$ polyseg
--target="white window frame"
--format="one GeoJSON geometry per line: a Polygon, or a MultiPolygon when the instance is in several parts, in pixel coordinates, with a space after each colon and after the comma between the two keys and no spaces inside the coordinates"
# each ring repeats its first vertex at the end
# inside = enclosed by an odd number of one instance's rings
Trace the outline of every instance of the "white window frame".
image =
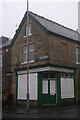
{"type": "Polygon", "coordinates": [[[34,55],[34,44],[30,44],[29,47],[29,62],[34,62],[34,58],[33,60],[30,60],[30,53],[33,52],[33,57],[34,55]],[[30,45],[33,45],[33,49],[30,49],[30,45]]]}
{"type": "MultiPolygon", "coordinates": [[[[25,62],[24,59],[24,54],[27,54],[27,47],[25,45],[23,48],[23,63],[21,64],[27,64],[27,58],[25,62]],[[26,51],[24,51],[24,47],[26,47],[26,51]]],[[[30,45],[34,45],[35,44],[30,44],[29,47],[29,55],[28,53],[29,59],[29,63],[30,63],[34,62],[34,58],[33,60],[30,60],[30,52],[33,52],[34,55],[34,49],[32,50],[30,50],[30,45]]]]}

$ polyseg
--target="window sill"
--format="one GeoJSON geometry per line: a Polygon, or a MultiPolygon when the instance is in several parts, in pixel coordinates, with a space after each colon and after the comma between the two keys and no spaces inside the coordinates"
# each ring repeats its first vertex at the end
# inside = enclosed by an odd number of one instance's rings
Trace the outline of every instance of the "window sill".
{"type": "Polygon", "coordinates": [[[80,64],[79,62],[76,62],[76,64],[80,64]]]}
{"type": "MultiPolygon", "coordinates": [[[[31,61],[28,62],[31,63],[36,62],[33,60],[31,61]]],[[[27,64],[27,62],[23,62],[25,63],[21,63],[22,65],[27,64]]]]}
{"type": "MultiPolygon", "coordinates": [[[[32,34],[31,32],[28,36],[31,36],[32,34]]],[[[26,38],[27,38],[27,36],[27,35],[23,37],[26,38]]]]}

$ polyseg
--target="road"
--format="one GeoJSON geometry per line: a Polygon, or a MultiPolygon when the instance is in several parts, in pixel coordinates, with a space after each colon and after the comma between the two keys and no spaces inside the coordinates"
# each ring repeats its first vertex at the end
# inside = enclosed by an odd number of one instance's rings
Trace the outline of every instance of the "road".
{"type": "Polygon", "coordinates": [[[23,110],[26,108],[23,109],[22,107],[18,107],[16,110],[16,108],[11,111],[11,109],[9,112],[9,109],[3,110],[3,118],[55,118],[59,119],[57,118],[61,119],[59,118],[63,119],[61,118],[68,119],[68,118],[71,119],[69,118],[75,119],[79,119],[80,115],[79,117],[80,113],[80,104],[79,106],[75,105],[70,105],[72,106],[61,107],[57,108],[59,107],[55,108],[57,107],[52,107],[38,108],[31,108],[30,111],[23,110]]]}

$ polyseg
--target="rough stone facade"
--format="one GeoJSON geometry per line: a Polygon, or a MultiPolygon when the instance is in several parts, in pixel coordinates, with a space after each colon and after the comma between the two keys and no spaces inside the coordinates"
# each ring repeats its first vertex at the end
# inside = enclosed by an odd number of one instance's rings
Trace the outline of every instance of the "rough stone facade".
{"type": "MultiPolygon", "coordinates": [[[[48,34],[41,29],[36,23],[31,20],[30,19],[31,26],[31,30],[32,34],[29,38],[29,44],[34,43],[34,56],[35,62],[29,64],[29,66],[41,65],[46,64],[51,64],[64,66],[75,67],[73,68],[77,67],[76,62],[76,47],[80,46],[78,44],[78,43],[72,41],[67,38],[62,37],[54,34],[48,34]],[[41,55],[42,56],[48,56],[48,58],[43,60],[40,60],[41,55]]],[[[24,39],[26,28],[26,20],[15,42],[12,48],[12,54],[11,58],[12,68],[13,73],[15,68],[20,68],[24,67],[25,69],[26,65],[27,64],[22,64],[23,62],[23,46],[26,45],[26,39],[24,39]]],[[[12,78],[12,88],[15,98],[16,96],[16,81],[15,72],[12,78]]],[[[78,98],[78,79],[76,79],[76,88],[77,100],[78,98]]]]}

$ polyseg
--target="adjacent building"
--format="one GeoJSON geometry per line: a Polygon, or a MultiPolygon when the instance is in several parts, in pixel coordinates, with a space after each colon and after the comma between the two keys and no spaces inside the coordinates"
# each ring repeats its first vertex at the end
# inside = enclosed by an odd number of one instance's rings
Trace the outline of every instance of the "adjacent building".
{"type": "MultiPolygon", "coordinates": [[[[74,103],[79,102],[80,98],[79,86],[79,82],[80,60],[80,45],[79,34],[75,31],[56,23],[36,14],[29,12],[29,55],[28,53],[29,61],[29,83],[30,99],[30,103],[31,105],[46,106],[60,105],[64,103],[74,103]]],[[[27,53],[26,38],[23,36],[26,36],[26,28],[27,30],[26,22],[27,15],[26,12],[13,38],[7,46],[7,49],[5,46],[6,55],[3,56],[6,56],[8,52],[8,59],[6,68],[6,79],[12,81],[8,84],[11,85],[11,92],[13,93],[14,99],[14,103],[19,104],[26,104],[27,83],[27,53]]],[[[4,59],[3,63],[6,63],[6,57],[4,57],[4,59]]],[[[3,69],[5,69],[4,66],[3,69]]]]}
{"type": "Polygon", "coordinates": [[[11,42],[11,39],[10,39],[6,37],[1,36],[3,37],[1,37],[2,42],[2,46],[0,46],[1,51],[2,55],[2,100],[5,101],[6,101],[7,97],[7,96],[9,93],[9,87],[12,86],[8,84],[11,84],[12,75],[11,74],[11,48],[8,48],[8,46],[11,42]]]}

